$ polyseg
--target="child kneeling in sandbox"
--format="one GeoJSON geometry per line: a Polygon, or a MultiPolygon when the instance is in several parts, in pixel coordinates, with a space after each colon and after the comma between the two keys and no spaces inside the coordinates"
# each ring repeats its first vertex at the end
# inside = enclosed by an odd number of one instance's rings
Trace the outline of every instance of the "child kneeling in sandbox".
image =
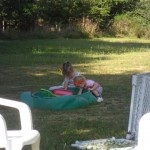
{"type": "Polygon", "coordinates": [[[92,80],[86,79],[84,76],[80,75],[79,76],[75,76],[73,82],[74,80],[74,84],[75,86],[80,88],[79,92],[77,93],[80,94],[81,94],[83,90],[83,89],[87,89],[93,93],[97,98],[97,102],[102,102],[103,100],[102,96],[101,96],[103,88],[102,87],[100,84],[92,80]]]}

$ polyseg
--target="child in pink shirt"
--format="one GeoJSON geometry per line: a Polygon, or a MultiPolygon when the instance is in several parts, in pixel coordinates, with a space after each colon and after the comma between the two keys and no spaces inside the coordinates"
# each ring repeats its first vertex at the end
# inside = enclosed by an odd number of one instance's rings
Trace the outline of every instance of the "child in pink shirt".
{"type": "Polygon", "coordinates": [[[79,76],[74,77],[74,85],[80,88],[79,92],[77,93],[80,94],[81,94],[83,90],[83,89],[87,89],[91,91],[97,98],[97,102],[102,102],[103,100],[102,95],[101,97],[102,91],[103,90],[100,84],[92,80],[88,80],[83,76],[79,75],[79,76]]]}

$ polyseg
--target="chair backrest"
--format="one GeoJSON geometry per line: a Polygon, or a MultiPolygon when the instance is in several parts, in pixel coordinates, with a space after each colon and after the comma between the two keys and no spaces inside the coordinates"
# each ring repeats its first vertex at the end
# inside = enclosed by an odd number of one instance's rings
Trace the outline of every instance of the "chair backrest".
{"type": "Polygon", "coordinates": [[[138,146],[140,150],[150,150],[150,113],[145,113],[147,114],[143,115],[141,119],[140,118],[139,126],[138,141],[138,146]]]}
{"type": "Polygon", "coordinates": [[[26,133],[28,133],[26,132],[33,129],[32,118],[31,111],[28,105],[22,102],[17,101],[13,100],[6,99],[2,98],[0,98],[0,105],[10,107],[15,108],[19,111],[21,126],[21,130],[26,133]]]}
{"type": "Polygon", "coordinates": [[[4,148],[5,147],[6,148],[8,144],[6,143],[8,143],[7,136],[7,128],[5,120],[1,114],[0,115],[0,148],[4,148]]]}
{"type": "Polygon", "coordinates": [[[147,73],[139,74],[137,74],[132,76],[132,92],[131,97],[130,112],[128,126],[128,138],[131,139],[133,138],[134,139],[137,141],[138,140],[138,136],[139,122],[142,116],[147,113],[150,112],[150,72],[147,73]]]}

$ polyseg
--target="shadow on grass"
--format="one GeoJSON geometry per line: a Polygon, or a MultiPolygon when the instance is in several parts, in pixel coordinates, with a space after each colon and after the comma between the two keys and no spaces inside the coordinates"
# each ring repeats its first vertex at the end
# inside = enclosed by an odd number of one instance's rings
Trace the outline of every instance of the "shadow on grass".
{"type": "Polygon", "coordinates": [[[87,53],[98,53],[107,54],[111,53],[119,54],[128,52],[147,51],[148,51],[150,47],[150,43],[143,43],[139,41],[132,42],[123,41],[119,42],[115,41],[115,42],[104,41],[100,39],[99,40],[79,39],[46,39],[44,40],[30,40],[18,41],[20,40],[12,41],[1,41],[0,48],[0,54],[34,54],[58,52],[60,53],[67,52],[82,52],[80,51],[87,53]]]}

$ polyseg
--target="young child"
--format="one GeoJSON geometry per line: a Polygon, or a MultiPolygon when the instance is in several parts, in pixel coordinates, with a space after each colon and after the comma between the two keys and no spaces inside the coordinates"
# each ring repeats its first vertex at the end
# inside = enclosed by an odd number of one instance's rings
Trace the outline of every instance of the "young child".
{"type": "Polygon", "coordinates": [[[49,90],[62,89],[68,90],[66,89],[69,87],[75,87],[73,80],[74,77],[80,75],[80,72],[75,72],[73,67],[71,63],[69,62],[65,62],[64,64],[63,62],[62,69],[62,73],[64,77],[64,83],[63,81],[62,85],[57,86],[53,86],[49,88],[49,90]]]}
{"type": "Polygon", "coordinates": [[[63,85],[65,90],[67,90],[68,87],[75,87],[73,80],[74,77],[80,75],[80,72],[75,72],[73,67],[71,63],[69,62],[65,62],[64,64],[63,62],[62,69],[62,73],[64,77],[64,84],[63,85]]]}
{"type": "Polygon", "coordinates": [[[91,91],[97,98],[97,102],[102,102],[103,100],[102,95],[101,97],[102,91],[103,90],[100,84],[92,80],[87,80],[84,76],[80,75],[75,77],[74,78],[74,85],[80,88],[79,92],[77,93],[80,94],[81,94],[83,90],[83,89],[87,89],[91,91]]]}

